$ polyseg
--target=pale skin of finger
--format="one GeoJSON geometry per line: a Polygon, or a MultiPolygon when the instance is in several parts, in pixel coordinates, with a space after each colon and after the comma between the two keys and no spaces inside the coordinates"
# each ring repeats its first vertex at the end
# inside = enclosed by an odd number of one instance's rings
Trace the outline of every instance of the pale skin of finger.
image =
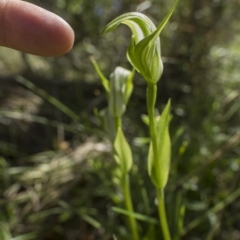
{"type": "Polygon", "coordinates": [[[30,3],[19,0],[0,0],[0,45],[18,50],[24,52],[36,55],[53,57],[62,55],[69,51],[72,48],[74,40],[74,33],[71,27],[61,18],[53,13],[30,3]]]}

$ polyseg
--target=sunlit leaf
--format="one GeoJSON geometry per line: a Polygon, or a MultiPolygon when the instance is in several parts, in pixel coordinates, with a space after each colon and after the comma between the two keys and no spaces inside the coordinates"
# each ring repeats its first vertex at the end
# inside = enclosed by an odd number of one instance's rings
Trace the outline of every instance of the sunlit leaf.
{"type": "Polygon", "coordinates": [[[156,186],[157,188],[162,189],[165,187],[168,179],[170,165],[171,153],[171,144],[168,127],[169,129],[169,118],[170,106],[170,102],[169,100],[161,116],[157,121],[156,133],[157,135],[158,152],[157,157],[154,156],[152,148],[152,144],[150,144],[148,159],[148,172],[152,181],[156,186]]]}
{"type": "Polygon", "coordinates": [[[154,156],[153,152],[152,143],[150,143],[149,147],[148,158],[148,162],[147,160],[148,166],[148,173],[154,185],[155,184],[157,187],[158,185],[158,183],[155,169],[154,164],[154,156]]]}

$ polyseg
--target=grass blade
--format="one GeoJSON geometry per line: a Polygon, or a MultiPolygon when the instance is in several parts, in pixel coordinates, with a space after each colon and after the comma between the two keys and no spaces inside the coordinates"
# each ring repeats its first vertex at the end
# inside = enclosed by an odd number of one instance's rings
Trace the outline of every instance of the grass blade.
{"type": "Polygon", "coordinates": [[[35,85],[31,82],[25,78],[21,76],[16,76],[15,78],[17,82],[21,83],[22,84],[36,94],[40,96],[44,99],[46,100],[61,111],[71,118],[76,122],[79,120],[79,116],[70,109],[64,104],[54,97],[48,94],[47,92],[40,88],[35,85]]]}
{"type": "Polygon", "coordinates": [[[81,130],[85,127],[83,125],[79,124],[76,125],[78,126],[73,127],[67,124],[53,120],[50,120],[44,117],[28,114],[20,112],[12,111],[0,111],[0,116],[8,118],[20,120],[33,122],[45,125],[47,125],[58,128],[57,127],[61,126],[65,129],[64,130],[71,132],[76,133],[76,130],[81,130]]]}
{"type": "Polygon", "coordinates": [[[154,218],[144,215],[137,213],[130,212],[121,208],[116,207],[112,207],[112,210],[117,213],[123,214],[124,215],[133,217],[138,220],[146,222],[152,224],[157,225],[159,224],[158,220],[157,220],[154,218]]]}

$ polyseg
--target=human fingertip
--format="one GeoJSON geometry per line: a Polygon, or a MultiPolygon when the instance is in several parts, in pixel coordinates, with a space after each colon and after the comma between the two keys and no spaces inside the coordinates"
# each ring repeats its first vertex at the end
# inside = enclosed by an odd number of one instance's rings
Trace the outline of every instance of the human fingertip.
{"type": "Polygon", "coordinates": [[[0,4],[0,15],[4,13],[3,18],[0,18],[0,27],[2,30],[0,34],[0,43],[4,46],[35,55],[51,57],[61,56],[72,49],[74,42],[74,32],[70,25],[67,22],[57,15],[33,4],[23,1],[13,0],[8,2],[8,4],[0,4]]]}

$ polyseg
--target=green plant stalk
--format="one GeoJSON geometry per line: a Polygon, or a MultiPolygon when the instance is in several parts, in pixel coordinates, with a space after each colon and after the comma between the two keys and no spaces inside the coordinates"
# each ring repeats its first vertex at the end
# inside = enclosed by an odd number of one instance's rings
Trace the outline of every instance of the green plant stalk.
{"type": "Polygon", "coordinates": [[[119,126],[121,129],[122,125],[122,122],[120,117],[114,117],[115,124],[116,132],[119,126]]]}
{"type": "Polygon", "coordinates": [[[157,85],[153,83],[148,83],[147,94],[147,106],[149,121],[149,127],[151,139],[153,150],[154,158],[156,158],[158,154],[157,147],[157,143],[155,118],[155,107],[157,92],[157,85]]]}
{"type": "MultiPolygon", "coordinates": [[[[134,211],[132,201],[130,188],[129,179],[128,173],[122,173],[121,185],[124,196],[125,206],[126,210],[130,213],[134,213],[134,211]]],[[[136,220],[132,214],[128,215],[129,227],[132,234],[132,239],[135,240],[139,240],[139,238],[137,224],[136,220]]],[[[122,122],[120,117],[114,117],[115,124],[116,130],[119,126],[121,129],[122,125],[122,122]]]]}
{"type": "MultiPolygon", "coordinates": [[[[127,211],[131,213],[135,213],[134,212],[131,195],[130,189],[129,178],[128,173],[124,174],[123,173],[121,184],[122,182],[122,189],[124,194],[125,206],[127,211]]],[[[131,230],[132,234],[132,239],[135,240],[139,240],[138,230],[136,221],[134,217],[132,215],[128,215],[129,226],[131,230]]]]}
{"type": "MultiPolygon", "coordinates": [[[[148,82],[147,95],[147,104],[149,120],[149,127],[151,139],[152,146],[153,148],[153,152],[154,158],[158,158],[157,142],[155,120],[155,115],[154,113],[156,100],[157,92],[157,84],[148,82]]],[[[167,221],[166,213],[165,208],[164,192],[163,189],[156,189],[157,193],[158,205],[159,216],[160,224],[161,225],[164,238],[164,240],[171,240],[171,238],[167,221]]]]}
{"type": "Polygon", "coordinates": [[[158,208],[160,223],[161,223],[162,231],[164,236],[164,240],[171,240],[171,238],[168,225],[166,214],[165,208],[164,191],[163,189],[157,189],[158,208]]]}

